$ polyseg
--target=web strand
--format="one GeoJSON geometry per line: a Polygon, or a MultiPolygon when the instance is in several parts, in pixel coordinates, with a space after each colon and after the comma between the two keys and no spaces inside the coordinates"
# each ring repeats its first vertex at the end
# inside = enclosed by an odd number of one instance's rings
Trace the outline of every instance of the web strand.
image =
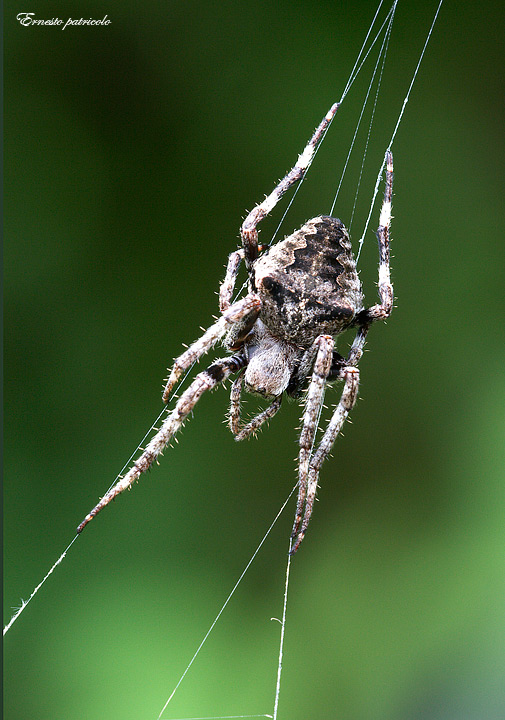
{"type": "Polygon", "coordinates": [[[444,0],[440,0],[436,10],[422,49],[416,66],[399,114],[397,121],[387,148],[377,177],[373,195],[369,211],[362,235],[359,242],[359,246],[356,258],[356,262],[358,262],[361,252],[365,237],[370,221],[385,166],[387,153],[391,150],[408,102],[412,88],[416,79],[430,39],[444,0]]]}
{"type": "Polygon", "coordinates": [[[383,4],[383,0],[380,0],[379,4],[376,11],[368,30],[359,53],[357,57],[354,65],[352,69],[347,83],[342,94],[340,102],[343,100],[349,89],[351,85],[354,80],[355,72],[369,37],[375,24],[377,18],[383,4]]]}
{"type": "MultiPolygon", "coordinates": [[[[381,0],[368,31],[346,85],[338,104],[342,105],[343,101],[357,77],[362,67],[379,38],[390,17],[394,14],[398,0],[394,2],[380,28],[363,58],[358,66],[361,57],[383,2],[383,0],[381,0]]],[[[316,156],[333,121],[334,117],[327,127],[321,140],[315,150],[311,160],[303,176],[297,185],[267,246],[271,246],[275,240],[286,217],[292,205],[306,178],[312,164],[316,156]]],[[[246,284],[245,282],[239,293],[245,288],[246,284]]]]}
{"type": "Polygon", "coordinates": [[[19,617],[29,603],[39,591],[42,586],[60,563],[61,563],[66,556],[67,552],[77,539],[79,535],[76,535],[66,548],[41,581],[34,589],[29,597],[26,601],[22,600],[20,607],[15,612],[8,623],[3,629],[3,636],[7,633],[10,628],[19,617]]]}
{"type": "MultiPolygon", "coordinates": [[[[394,17],[394,11],[396,8],[396,2],[388,15],[390,19],[377,59],[374,69],[361,110],[355,130],[340,179],[329,214],[333,216],[334,209],[338,198],[343,181],[354,146],[363,115],[364,113],[377,71],[382,59],[382,65],[377,88],[369,129],[368,136],[362,163],[362,170],[366,153],[366,148],[370,134],[374,116],[385,60],[394,17]]],[[[358,193],[361,175],[360,173],[355,199],[355,204],[358,193]]],[[[350,229],[351,222],[348,229],[350,229]]]]}
{"type": "MultiPolygon", "coordinates": [[[[363,58],[359,66],[351,76],[342,95],[340,103],[341,103],[346,95],[347,95],[350,88],[354,82],[374,46],[391,16],[394,12],[399,0],[395,0],[384,20],[375,37],[363,58]]],[[[358,57],[360,57],[366,44],[366,40],[358,57]]],[[[371,30],[377,16],[377,12],[373,22],[373,23],[370,29],[371,30]]]]}
{"type": "MultiPolygon", "coordinates": [[[[22,600],[20,606],[16,609],[8,623],[3,627],[3,637],[17,620],[31,600],[33,599],[54,571],[62,562],[66,556],[68,551],[80,536],[78,532],[38,585],[34,589],[29,597],[26,601],[22,600]]],[[[137,453],[145,441],[154,430],[161,417],[168,412],[168,408],[164,406],[151,426],[123,466],[123,467],[109,487],[107,493],[114,486],[125,470],[130,464],[137,453]]],[[[194,363],[181,381],[181,385],[193,369],[194,363]]]]}
{"type": "Polygon", "coordinates": [[[162,709],[157,720],[161,720],[163,713],[171,701],[180,685],[191,667],[218,621],[228,604],[257,555],[282,513],[296,489],[297,485],[295,485],[281,507],[279,511],[254,552],[222,606],[204,637],[173,690],[162,709]]]}
{"type": "Polygon", "coordinates": [[[273,720],[277,720],[278,709],[280,693],[280,689],[282,670],[282,666],[284,642],[286,621],[288,593],[290,572],[291,562],[292,538],[290,538],[287,564],[286,571],[285,589],[284,593],[283,610],[281,625],[281,629],[278,664],[276,688],[274,704],[273,720]]]}
{"type": "MultiPolygon", "coordinates": [[[[370,119],[367,136],[363,153],[361,165],[351,214],[348,229],[350,233],[353,221],[358,198],[366,158],[375,115],[385,64],[389,44],[391,36],[394,15],[393,13],[384,40],[384,49],[379,77],[370,119]]],[[[379,55],[378,61],[379,63],[380,56],[379,55]]]]}

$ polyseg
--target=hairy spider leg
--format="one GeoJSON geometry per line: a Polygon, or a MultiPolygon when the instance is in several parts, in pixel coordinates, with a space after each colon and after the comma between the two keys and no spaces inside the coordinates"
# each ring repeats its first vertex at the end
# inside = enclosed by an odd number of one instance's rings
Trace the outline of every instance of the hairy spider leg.
{"type": "Polygon", "coordinates": [[[240,264],[244,257],[244,250],[237,250],[229,255],[225,277],[220,286],[219,297],[219,305],[222,313],[230,307],[232,296],[235,286],[240,264]]]}
{"type": "Polygon", "coordinates": [[[298,466],[299,481],[297,505],[292,534],[292,538],[297,535],[303,512],[307,491],[307,477],[310,459],[318,426],[319,418],[324,398],[327,379],[331,369],[334,345],[333,337],[326,335],[320,335],[314,342],[313,347],[318,348],[312,372],[312,377],[308,389],[302,423],[302,429],[299,441],[299,461],[298,466]]]}
{"type": "Polygon", "coordinates": [[[393,187],[393,156],[389,149],[386,153],[386,173],[384,199],[381,208],[378,229],[376,233],[379,250],[379,269],[378,288],[380,303],[362,311],[357,318],[358,330],[346,362],[355,367],[361,358],[368,330],[374,321],[387,319],[393,310],[394,293],[390,275],[390,234],[393,187]]]}
{"type": "Polygon", "coordinates": [[[266,409],[259,413],[243,426],[240,431],[235,437],[235,441],[241,441],[258,431],[264,422],[272,418],[280,409],[282,401],[282,395],[280,395],[272,401],[272,402],[266,409]]]}
{"type": "Polygon", "coordinates": [[[334,103],[317,128],[293,167],[284,177],[267,197],[250,211],[243,223],[240,232],[245,253],[245,259],[248,270],[259,255],[258,243],[258,235],[257,226],[273,209],[287,190],[294,184],[302,179],[311,163],[316,149],[338,109],[340,103],[334,103]]]}
{"type": "Polygon", "coordinates": [[[344,367],[342,373],[345,380],[342,395],[318,447],[310,460],[308,472],[308,485],[303,520],[291,552],[292,555],[297,551],[305,535],[311,516],[315,499],[320,468],[330,452],[341,429],[356,401],[359,387],[359,370],[355,367],[344,367]]]}
{"type": "Polygon", "coordinates": [[[171,391],[185,370],[191,367],[199,358],[210,350],[224,335],[230,326],[240,321],[250,314],[254,317],[258,315],[262,303],[258,295],[251,293],[244,298],[231,305],[211,327],[183,353],[175,361],[163,393],[163,402],[168,403],[171,391]]]}
{"type": "Polygon", "coordinates": [[[230,408],[228,412],[228,426],[234,435],[238,435],[240,431],[240,397],[242,394],[242,387],[244,383],[244,374],[242,371],[235,379],[232,384],[230,394],[230,408]]]}
{"type": "Polygon", "coordinates": [[[237,372],[245,366],[247,362],[244,355],[239,354],[215,361],[208,368],[197,375],[191,384],[180,397],[174,408],[163,422],[161,427],[149,443],[127,474],[116,483],[86,517],[77,529],[77,533],[81,532],[88,523],[107,505],[118,495],[130,487],[144,473],[149,469],[157,458],[163,451],[171,439],[182,426],[204,392],[209,391],[228,378],[230,374],[237,372]]]}
{"type": "Polygon", "coordinates": [[[389,316],[393,308],[394,295],[390,277],[390,232],[393,186],[393,158],[392,154],[389,150],[386,154],[386,184],[384,198],[380,214],[379,225],[377,232],[377,236],[379,247],[379,277],[378,288],[381,304],[370,309],[369,311],[374,320],[383,319],[389,316]]]}
{"type": "Polygon", "coordinates": [[[273,417],[281,407],[282,395],[278,396],[273,401],[266,409],[259,413],[243,426],[240,425],[241,414],[240,407],[240,400],[243,382],[243,374],[240,374],[235,380],[232,385],[230,396],[229,425],[231,431],[234,435],[236,441],[241,441],[247,438],[258,430],[264,422],[273,417]]]}
{"type": "Polygon", "coordinates": [[[228,422],[229,428],[234,435],[237,435],[241,429],[240,424],[241,416],[240,401],[243,384],[243,373],[242,371],[232,383],[230,394],[230,404],[228,418],[228,422]]]}

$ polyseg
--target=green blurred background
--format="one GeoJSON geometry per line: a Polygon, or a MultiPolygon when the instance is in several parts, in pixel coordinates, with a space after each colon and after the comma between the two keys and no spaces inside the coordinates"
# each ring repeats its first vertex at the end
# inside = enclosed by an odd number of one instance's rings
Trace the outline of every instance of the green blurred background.
{"type": "MultiPolygon", "coordinates": [[[[328,107],[340,96],[375,9],[375,2],[279,2],[83,2],[26,5],[5,2],[6,239],[5,244],[5,620],[40,580],[73,537],[75,527],[105,491],[159,412],[161,381],[172,358],[210,322],[227,254],[237,246],[240,220],[290,166],[328,107]],[[15,19],[21,9],[41,17],[111,17],[109,27],[22,27],[15,19]]],[[[503,227],[503,11],[498,4],[445,3],[395,143],[395,182],[393,270],[397,308],[387,325],[373,328],[362,364],[361,398],[324,471],[311,529],[292,567],[279,719],[470,720],[505,718],[504,256],[503,227]]],[[[299,406],[287,405],[257,440],[237,445],[223,423],[227,392],[207,396],[161,465],[92,523],[6,637],[5,715],[8,719],[155,718],[294,482],[299,406]]],[[[272,712],[280,625],[269,618],[280,617],[292,500],[163,717],[176,718],[272,712]]],[[[400,2],[352,233],[357,240],[367,213],[375,177],[437,3],[400,2]]],[[[370,60],[349,94],[282,229],[286,234],[307,217],[329,210],[370,74],[370,60]]],[[[377,205],[359,264],[369,301],[375,302],[377,205]]],[[[366,127],[343,185],[336,214],[349,221],[366,127]]],[[[280,217],[284,203],[262,229],[266,239],[280,217]]]]}

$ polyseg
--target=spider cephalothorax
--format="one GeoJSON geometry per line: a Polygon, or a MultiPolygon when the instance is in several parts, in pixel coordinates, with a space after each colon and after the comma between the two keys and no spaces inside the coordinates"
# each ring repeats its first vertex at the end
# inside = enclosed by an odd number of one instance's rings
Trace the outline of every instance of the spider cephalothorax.
{"type": "Polygon", "coordinates": [[[166,403],[181,375],[221,339],[231,355],[214,362],[194,379],[128,473],[108,492],[79,526],[78,533],[107,504],[149,468],[184,422],[204,392],[236,373],[231,392],[229,426],[238,441],[248,437],[279,410],[284,393],[296,398],[306,391],[299,446],[299,490],[293,533],[293,554],[297,550],[305,534],[313,508],[320,469],[357,398],[359,379],[357,365],[361,357],[368,329],[374,321],[388,317],[394,304],[389,268],[389,229],[391,217],[393,162],[391,152],[386,152],[386,187],[377,234],[379,245],[379,304],[366,309],[347,230],[340,220],[326,216],[314,217],[282,241],[266,249],[258,245],[258,224],[275,206],[287,189],[302,178],[311,162],[316,148],[339,107],[335,104],[322,121],[295,165],[270,194],[248,214],[241,228],[242,248],[229,255],[226,275],[220,289],[220,318],[174,362],[163,396],[166,403]],[[342,395],[318,444],[316,440],[317,425],[327,382],[343,380],[342,395]],[[241,424],[240,399],[244,384],[246,390],[268,399],[271,404],[246,424],[241,424]],[[248,293],[240,300],[231,302],[241,261],[244,261],[249,275],[248,293]],[[334,338],[352,326],[357,332],[350,351],[345,358],[336,351],[334,338]]]}

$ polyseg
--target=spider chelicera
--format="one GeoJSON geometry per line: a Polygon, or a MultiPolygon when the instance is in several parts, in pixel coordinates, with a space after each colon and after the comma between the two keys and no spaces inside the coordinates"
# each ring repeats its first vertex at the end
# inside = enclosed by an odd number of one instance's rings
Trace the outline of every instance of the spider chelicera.
{"type": "Polygon", "coordinates": [[[267,197],[250,212],[241,227],[242,248],[229,256],[225,278],[220,287],[220,318],[175,361],[163,394],[166,403],[179,379],[197,360],[222,340],[230,355],[216,361],[195,377],[127,474],[112,487],[78,527],[78,534],[98,512],[148,470],[189,415],[204,392],[236,374],[231,390],[229,426],[237,441],[247,438],[280,409],[283,394],[298,398],[306,391],[300,438],[298,496],[293,532],[292,553],[296,552],[307,530],[315,499],[320,469],[357,398],[359,382],[358,363],[362,355],[367,333],[373,321],[387,319],[393,308],[393,289],[390,281],[389,246],[393,176],[392,152],[386,152],[386,184],[377,233],[379,248],[379,303],[369,308],[363,308],[363,296],[348,232],[340,220],[326,216],[314,217],[286,239],[265,249],[258,244],[258,224],[271,212],[287,189],[303,178],[312,160],[317,146],[338,109],[335,103],[320,124],[294,166],[267,197]],[[327,382],[344,381],[341,397],[319,443],[314,442],[327,382]],[[266,408],[246,424],[240,424],[240,397],[244,384],[247,391],[272,401],[266,408]],[[349,328],[356,328],[356,335],[347,358],[336,352],[334,338],[349,328]],[[248,292],[241,300],[231,302],[240,265],[243,260],[249,275],[248,292]]]}

